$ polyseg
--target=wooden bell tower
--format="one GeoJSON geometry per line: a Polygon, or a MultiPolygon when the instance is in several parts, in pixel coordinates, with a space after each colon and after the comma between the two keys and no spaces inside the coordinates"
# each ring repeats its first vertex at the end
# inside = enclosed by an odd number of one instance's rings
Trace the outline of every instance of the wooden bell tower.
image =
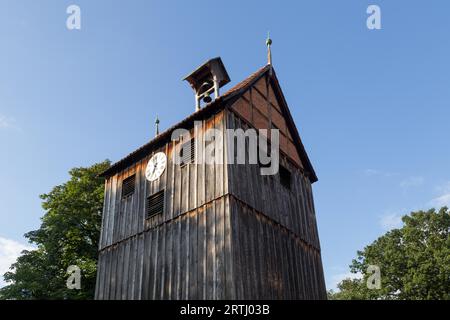
{"type": "Polygon", "coordinates": [[[205,63],[186,78],[195,92],[196,112],[157,136],[152,140],[113,165],[105,173],[105,194],[96,291],[96,299],[326,299],[326,294],[312,192],[312,185],[317,179],[287,105],[271,62],[222,95],[218,89],[230,81],[220,57],[205,63]],[[230,152],[227,129],[279,129],[280,147],[280,168],[276,175],[260,175],[259,164],[232,164],[228,161],[230,152]],[[172,132],[179,128],[187,129],[192,137],[188,142],[192,155],[183,155],[181,164],[173,161],[178,142],[171,139],[172,132]],[[212,144],[216,157],[223,159],[221,163],[208,164],[203,161],[205,147],[212,144]],[[222,138],[210,141],[205,133],[209,127],[223,132],[222,138]],[[200,131],[194,128],[194,121],[202,124],[200,131]]]}

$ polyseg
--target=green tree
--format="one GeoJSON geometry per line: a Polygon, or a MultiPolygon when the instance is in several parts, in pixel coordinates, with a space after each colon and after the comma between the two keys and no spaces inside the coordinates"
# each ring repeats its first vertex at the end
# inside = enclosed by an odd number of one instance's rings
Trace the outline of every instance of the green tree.
{"type": "Polygon", "coordinates": [[[357,253],[357,257],[350,266],[352,273],[364,275],[361,279],[347,279],[338,284],[339,292],[329,292],[329,299],[405,299],[412,300],[435,299],[450,299],[450,216],[448,208],[444,207],[438,211],[434,210],[413,212],[403,217],[403,228],[391,230],[357,253]],[[376,265],[380,267],[381,275],[381,289],[368,289],[366,284],[367,278],[372,275],[366,272],[369,265],[376,265]]]}
{"type": "Polygon", "coordinates": [[[4,276],[8,285],[0,290],[0,299],[92,299],[94,295],[96,275],[97,255],[97,249],[101,224],[101,220],[104,192],[104,180],[97,176],[111,165],[109,161],[105,161],[86,168],[75,168],[69,171],[70,180],[63,184],[55,187],[49,194],[40,195],[43,202],[42,206],[45,211],[40,228],[25,235],[29,242],[36,245],[37,249],[32,251],[24,251],[4,276]],[[81,290],[70,290],[66,288],[67,268],[71,265],[77,265],[81,270],[81,290]]]}

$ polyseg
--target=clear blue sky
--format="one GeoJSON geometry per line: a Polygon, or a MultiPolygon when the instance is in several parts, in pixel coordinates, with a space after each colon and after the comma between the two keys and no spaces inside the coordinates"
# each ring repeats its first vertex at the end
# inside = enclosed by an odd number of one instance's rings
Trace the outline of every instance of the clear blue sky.
{"type": "MultiPolygon", "coordinates": [[[[69,168],[89,165],[107,158],[116,161],[150,139],[154,132],[153,123],[155,115],[160,115],[162,130],[194,111],[192,90],[180,79],[208,58],[221,55],[234,85],[266,63],[265,37],[269,29],[273,40],[273,60],[280,82],[305,145],[319,178],[314,187],[315,200],[325,272],[329,289],[348,271],[348,266],[356,252],[398,223],[398,217],[410,210],[450,203],[449,139],[450,97],[450,5],[448,1],[317,0],[281,2],[269,1],[97,1],[2,0],[0,7],[0,241],[12,246],[27,242],[21,235],[38,227],[43,213],[38,195],[67,180],[69,168]],[[69,31],[66,27],[66,7],[74,3],[81,7],[81,31],[69,31]],[[379,4],[382,14],[382,30],[368,30],[366,26],[368,4],[379,4]]],[[[0,247],[0,259],[11,259],[11,251],[0,247]]]]}

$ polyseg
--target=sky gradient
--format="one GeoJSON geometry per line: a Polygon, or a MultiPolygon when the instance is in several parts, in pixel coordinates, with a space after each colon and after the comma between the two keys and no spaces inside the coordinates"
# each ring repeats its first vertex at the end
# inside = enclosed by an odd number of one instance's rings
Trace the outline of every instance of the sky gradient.
{"type": "Polygon", "coordinates": [[[450,203],[449,141],[450,95],[450,41],[449,2],[358,0],[334,1],[225,1],[97,1],[1,0],[0,5],[0,193],[0,274],[26,244],[23,234],[38,227],[43,213],[39,196],[67,179],[69,168],[90,165],[108,158],[115,162],[148,141],[154,134],[154,117],[159,115],[162,131],[194,111],[194,97],[189,85],[180,80],[210,57],[221,56],[232,80],[227,88],[244,79],[266,63],[265,37],[270,29],[274,67],[302,139],[319,179],[313,186],[327,287],[331,288],[348,273],[348,266],[358,251],[389,229],[400,225],[400,216],[412,210],[436,207],[450,203]],[[81,7],[81,30],[69,31],[66,27],[66,9],[71,3],[81,7]],[[367,30],[367,8],[371,4],[379,4],[382,14],[382,30],[367,30]]]}

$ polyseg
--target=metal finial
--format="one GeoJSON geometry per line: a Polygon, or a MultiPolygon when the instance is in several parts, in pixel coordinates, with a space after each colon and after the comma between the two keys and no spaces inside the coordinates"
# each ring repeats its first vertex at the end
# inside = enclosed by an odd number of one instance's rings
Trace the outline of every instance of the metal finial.
{"type": "Polygon", "coordinates": [[[159,134],[159,124],[160,122],[157,115],[155,122],[156,130],[156,136],[160,135],[159,134]]]}
{"type": "Polygon", "coordinates": [[[272,65],[272,59],[271,50],[272,38],[271,40],[270,35],[268,31],[267,41],[266,39],[266,45],[268,49],[268,64],[271,65],[272,65]]]}

